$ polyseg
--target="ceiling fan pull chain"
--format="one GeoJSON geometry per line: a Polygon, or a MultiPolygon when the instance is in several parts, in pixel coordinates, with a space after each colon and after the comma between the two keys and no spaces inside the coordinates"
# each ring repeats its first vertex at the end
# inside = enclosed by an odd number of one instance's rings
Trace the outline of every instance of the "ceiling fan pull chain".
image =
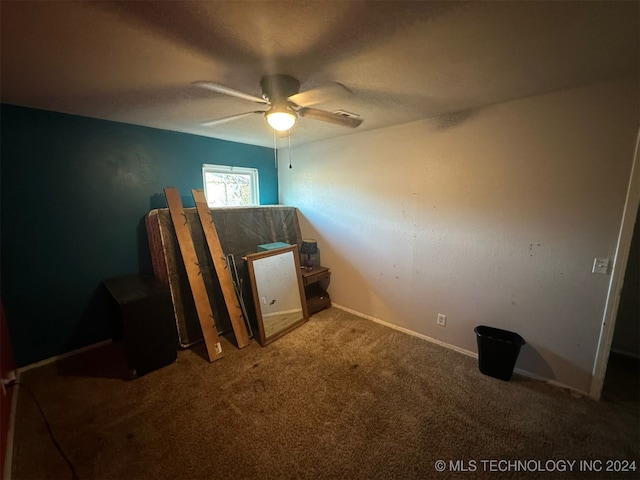
{"type": "Polygon", "coordinates": [[[277,143],[276,132],[277,131],[273,130],[274,150],[274,157],[275,169],[279,168],[278,167],[277,148],[277,143]]]}
{"type": "Polygon", "coordinates": [[[292,168],[291,161],[291,130],[288,130],[288,144],[289,162],[289,166],[290,170],[292,168]]]}

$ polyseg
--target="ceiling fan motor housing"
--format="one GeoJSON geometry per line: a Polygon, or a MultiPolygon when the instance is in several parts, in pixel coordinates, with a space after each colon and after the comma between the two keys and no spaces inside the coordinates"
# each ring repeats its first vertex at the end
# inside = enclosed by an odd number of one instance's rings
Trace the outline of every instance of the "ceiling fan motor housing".
{"type": "Polygon", "coordinates": [[[300,82],[296,79],[288,75],[280,74],[274,74],[272,75],[266,75],[261,78],[260,83],[264,98],[272,104],[283,102],[286,102],[287,98],[300,92],[300,82]]]}

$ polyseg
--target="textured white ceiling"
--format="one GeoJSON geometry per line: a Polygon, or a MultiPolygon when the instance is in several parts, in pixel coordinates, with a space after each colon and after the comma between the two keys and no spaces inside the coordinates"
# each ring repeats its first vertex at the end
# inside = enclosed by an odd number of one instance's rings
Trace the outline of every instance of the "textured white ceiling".
{"type": "Polygon", "coordinates": [[[1,2],[1,34],[0,100],[6,103],[155,127],[265,146],[273,145],[272,132],[260,114],[213,127],[200,126],[200,122],[256,109],[256,104],[193,87],[191,81],[210,80],[260,97],[259,78],[266,73],[285,73],[299,78],[303,91],[334,81],[348,86],[353,93],[314,106],[329,111],[341,109],[360,114],[365,122],[355,130],[302,118],[292,130],[292,143],[300,143],[442,115],[450,121],[463,121],[470,112],[488,105],[594,81],[640,69],[640,2],[425,2],[340,1],[178,2],[159,1],[71,2],[1,2]]]}

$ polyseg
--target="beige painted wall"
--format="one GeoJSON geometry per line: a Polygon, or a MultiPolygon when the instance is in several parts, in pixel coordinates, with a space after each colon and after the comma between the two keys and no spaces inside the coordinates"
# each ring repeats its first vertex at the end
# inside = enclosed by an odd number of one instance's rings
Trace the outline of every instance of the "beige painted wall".
{"type": "Polygon", "coordinates": [[[529,343],[522,351],[516,367],[586,392],[589,388],[610,276],[590,273],[594,257],[614,257],[638,125],[638,77],[624,78],[516,101],[442,119],[432,119],[295,147],[292,152],[293,168],[279,167],[280,202],[300,208],[302,235],[317,238],[323,264],[333,269],[329,291],[336,304],[470,351],[476,351],[475,325],[484,324],[519,332],[529,343]],[[447,314],[447,327],[436,326],[436,313],[447,314]]]}

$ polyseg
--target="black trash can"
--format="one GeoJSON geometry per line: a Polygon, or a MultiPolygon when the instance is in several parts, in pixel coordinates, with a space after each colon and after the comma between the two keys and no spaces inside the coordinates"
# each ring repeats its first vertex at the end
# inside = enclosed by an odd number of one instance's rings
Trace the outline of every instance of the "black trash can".
{"type": "Polygon", "coordinates": [[[474,330],[477,336],[479,370],[484,374],[506,381],[510,381],[521,347],[526,343],[524,339],[516,333],[488,326],[477,326],[474,330]]]}

